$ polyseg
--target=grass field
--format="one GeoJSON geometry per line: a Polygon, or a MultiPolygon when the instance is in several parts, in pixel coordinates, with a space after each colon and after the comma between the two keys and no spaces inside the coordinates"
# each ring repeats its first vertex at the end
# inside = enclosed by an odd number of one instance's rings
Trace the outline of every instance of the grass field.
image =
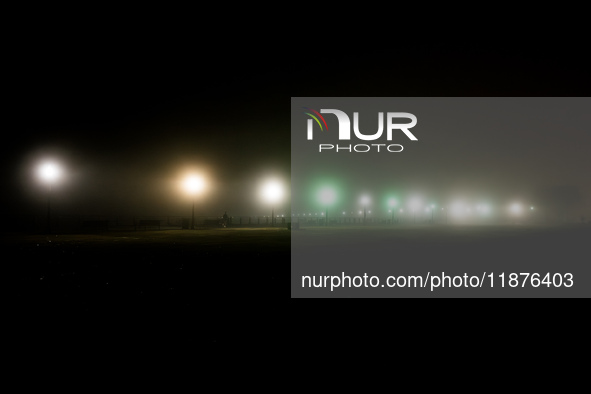
{"type": "Polygon", "coordinates": [[[7,276],[11,288],[10,303],[23,313],[36,312],[53,313],[115,311],[132,313],[138,311],[153,313],[169,311],[206,316],[220,316],[245,308],[247,303],[273,306],[281,294],[287,295],[288,273],[290,257],[290,232],[283,228],[221,229],[110,232],[91,234],[27,235],[17,234],[2,234],[2,243],[7,257],[4,262],[11,274],[7,276]]]}
{"type": "MultiPolygon", "coordinates": [[[[391,274],[404,273],[421,273],[426,269],[450,272],[517,271],[526,269],[530,270],[559,272],[575,270],[578,287],[575,294],[586,295],[591,287],[589,272],[591,257],[591,226],[447,226],[411,225],[405,226],[375,226],[307,227],[291,232],[283,228],[244,228],[111,232],[88,234],[28,235],[18,234],[2,234],[2,245],[6,253],[2,263],[9,269],[4,281],[11,289],[8,303],[23,311],[61,312],[110,310],[123,311],[174,311],[214,316],[257,308],[268,311],[276,311],[287,296],[288,266],[292,261],[292,278],[312,266],[310,273],[323,272],[331,275],[349,269],[369,272],[373,269],[391,274]]],[[[374,296],[392,296],[391,292],[374,296]]]]}

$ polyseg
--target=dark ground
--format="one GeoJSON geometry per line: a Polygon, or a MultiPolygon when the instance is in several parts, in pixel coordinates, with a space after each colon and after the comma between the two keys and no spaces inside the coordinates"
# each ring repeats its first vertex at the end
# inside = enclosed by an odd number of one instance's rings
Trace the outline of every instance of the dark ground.
{"type": "Polygon", "coordinates": [[[253,316],[259,314],[272,315],[275,306],[287,293],[287,268],[290,257],[290,232],[285,228],[229,229],[110,232],[91,234],[28,235],[16,234],[2,234],[5,257],[2,264],[9,265],[11,274],[3,279],[10,289],[8,304],[16,310],[18,316],[26,318],[40,315],[50,317],[79,316],[85,314],[91,316],[118,315],[162,318],[173,315],[185,317],[197,325],[201,331],[208,331],[215,337],[231,328],[228,320],[238,320],[247,313],[253,316]]]}

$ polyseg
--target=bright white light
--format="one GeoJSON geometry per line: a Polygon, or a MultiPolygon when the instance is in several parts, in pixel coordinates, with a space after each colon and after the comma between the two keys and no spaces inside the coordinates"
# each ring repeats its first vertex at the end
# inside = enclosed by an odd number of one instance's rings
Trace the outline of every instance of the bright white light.
{"type": "Polygon", "coordinates": [[[283,195],[283,189],[280,183],[276,181],[268,181],[263,187],[262,191],[262,195],[265,200],[270,203],[274,203],[279,201],[283,195]]]}
{"type": "Polygon", "coordinates": [[[365,195],[361,197],[360,201],[362,205],[368,205],[370,203],[370,199],[369,196],[365,195]]]}
{"type": "Polygon", "coordinates": [[[530,210],[534,210],[534,207],[532,206],[531,205],[530,210]]]}
{"type": "Polygon", "coordinates": [[[322,204],[327,205],[329,205],[333,203],[336,199],[336,192],[332,189],[328,187],[324,187],[326,188],[321,189],[319,194],[319,198],[322,204]]]}
{"type": "Polygon", "coordinates": [[[411,199],[409,203],[409,207],[414,211],[418,210],[419,209],[421,205],[421,201],[419,198],[415,197],[416,198],[411,199]]]}
{"type": "Polygon", "coordinates": [[[46,162],[41,164],[38,170],[38,173],[41,179],[46,182],[51,183],[55,181],[60,177],[62,172],[60,166],[53,162],[46,162]]]}
{"type": "Polygon", "coordinates": [[[186,191],[190,194],[194,195],[200,193],[205,187],[205,181],[202,176],[193,174],[194,175],[188,175],[185,179],[183,184],[186,191]]]}
{"type": "Polygon", "coordinates": [[[518,203],[514,203],[510,206],[510,210],[512,214],[517,215],[521,214],[523,209],[523,207],[518,203]]]}

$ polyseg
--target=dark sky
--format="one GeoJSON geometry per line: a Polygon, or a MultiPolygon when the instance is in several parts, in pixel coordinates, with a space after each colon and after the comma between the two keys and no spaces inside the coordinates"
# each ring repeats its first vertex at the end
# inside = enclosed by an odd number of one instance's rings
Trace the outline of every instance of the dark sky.
{"type": "Polygon", "coordinates": [[[204,213],[217,214],[226,209],[237,214],[263,214],[267,210],[255,196],[258,184],[265,176],[278,176],[289,184],[290,164],[290,127],[289,96],[588,96],[589,76],[581,53],[540,44],[529,51],[498,45],[476,47],[469,45],[409,44],[391,52],[379,46],[358,45],[345,51],[327,48],[320,57],[298,49],[295,41],[272,45],[266,35],[230,40],[209,40],[199,35],[183,38],[155,33],[108,35],[61,29],[12,39],[6,50],[8,69],[4,74],[6,85],[5,125],[2,176],[5,182],[2,208],[4,212],[36,213],[43,208],[43,191],[31,176],[34,164],[40,158],[53,154],[63,160],[69,174],[68,182],[55,191],[57,203],[63,213],[132,214],[184,214],[187,200],[174,190],[171,184],[186,165],[205,166],[212,180],[212,188],[202,203],[204,213]]]}
{"type": "Polygon", "coordinates": [[[12,136],[4,156],[4,173],[10,181],[10,194],[4,207],[14,204],[24,211],[35,208],[43,198],[43,192],[31,174],[38,159],[52,156],[61,160],[69,175],[68,182],[55,189],[56,206],[61,205],[62,212],[109,214],[176,214],[186,211],[186,199],[175,188],[175,183],[186,166],[205,170],[211,186],[201,202],[202,213],[216,214],[227,210],[236,214],[258,213],[260,203],[251,195],[257,190],[261,177],[272,175],[283,177],[289,185],[289,118],[280,119],[281,97],[269,97],[268,85],[262,83],[266,70],[248,67],[238,70],[231,64],[238,60],[211,47],[192,49],[179,45],[156,45],[149,41],[114,42],[101,40],[99,36],[83,43],[69,39],[56,41],[40,39],[31,46],[17,47],[12,70],[9,111],[12,136]]]}

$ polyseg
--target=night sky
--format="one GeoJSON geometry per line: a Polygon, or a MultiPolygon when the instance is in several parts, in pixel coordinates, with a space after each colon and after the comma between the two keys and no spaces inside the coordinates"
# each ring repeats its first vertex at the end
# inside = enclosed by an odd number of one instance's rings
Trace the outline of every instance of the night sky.
{"type": "Polygon", "coordinates": [[[246,73],[226,72],[232,69],[228,54],[215,60],[220,51],[202,47],[196,53],[173,45],[154,46],[150,43],[131,42],[127,44],[97,41],[98,42],[37,42],[37,47],[22,49],[22,57],[15,59],[13,87],[8,111],[12,127],[9,149],[5,150],[3,172],[11,191],[3,208],[9,212],[33,212],[38,207],[42,210],[45,192],[34,177],[35,164],[42,158],[53,157],[62,163],[68,176],[54,191],[55,209],[64,214],[99,214],[187,215],[187,198],[178,191],[177,182],[184,169],[193,168],[206,172],[210,188],[198,205],[197,214],[220,215],[226,210],[233,215],[266,214],[266,207],[261,207],[256,193],[262,178],[269,176],[281,177],[289,185],[289,120],[280,118],[281,101],[274,97],[270,99],[261,82],[265,69],[246,73]]]}
{"type": "MultiPolygon", "coordinates": [[[[288,100],[292,96],[583,96],[588,93],[589,77],[582,55],[554,47],[552,57],[542,42],[529,51],[507,48],[502,45],[441,47],[435,44],[408,45],[393,53],[377,48],[362,46],[345,59],[329,51],[310,68],[301,68],[310,60],[306,52],[271,58],[267,49],[245,39],[226,45],[204,41],[190,47],[190,40],[152,40],[153,36],[105,37],[101,35],[78,37],[72,34],[60,33],[34,37],[10,44],[6,115],[2,175],[4,181],[2,211],[6,213],[43,213],[44,190],[33,177],[35,164],[43,157],[52,156],[63,162],[69,178],[55,190],[55,209],[62,214],[186,215],[187,199],[174,188],[180,171],[188,166],[205,168],[212,185],[197,211],[203,214],[219,215],[226,210],[235,215],[265,214],[267,209],[256,194],[260,181],[269,176],[282,178],[288,186],[290,173],[290,132],[288,100]],[[564,62],[564,55],[570,55],[570,62],[564,62]]],[[[290,204],[287,200],[280,209],[287,211],[290,204]]]]}

